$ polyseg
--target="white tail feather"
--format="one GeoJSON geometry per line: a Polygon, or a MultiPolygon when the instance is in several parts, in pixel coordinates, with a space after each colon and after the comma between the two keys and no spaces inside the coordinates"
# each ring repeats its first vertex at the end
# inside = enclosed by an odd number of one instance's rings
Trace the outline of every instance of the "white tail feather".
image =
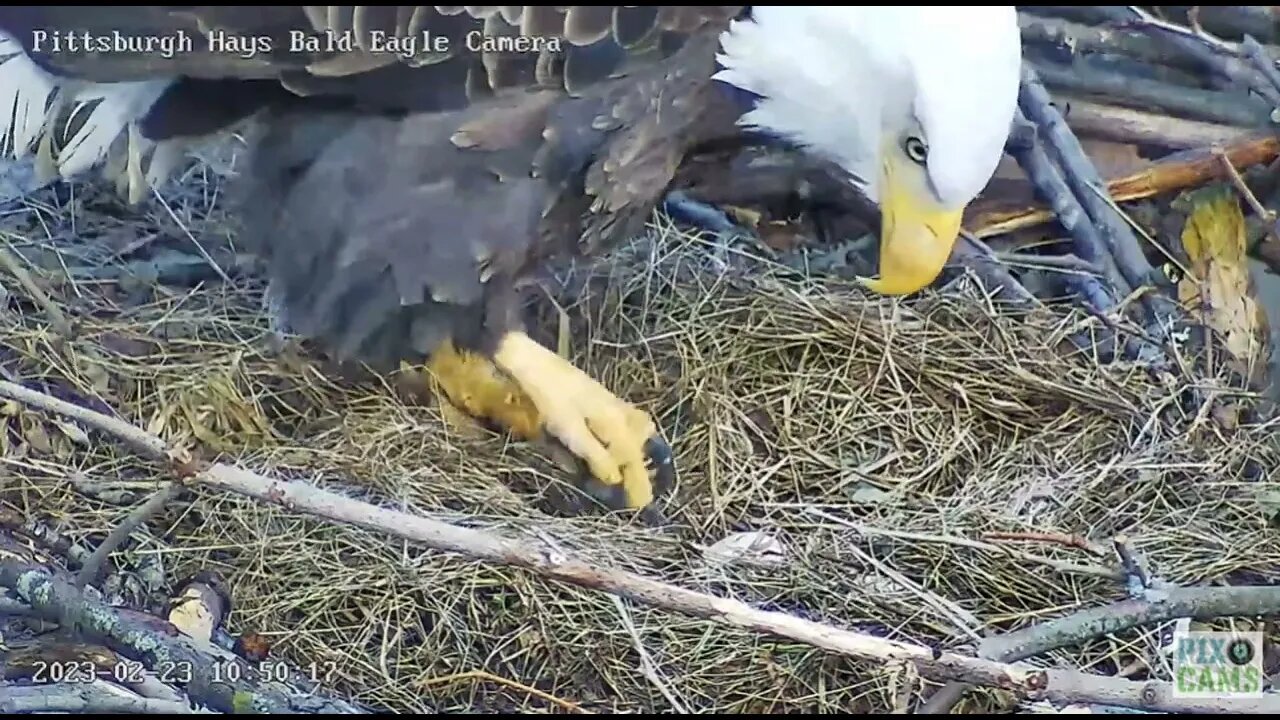
{"type": "Polygon", "coordinates": [[[70,99],[72,109],[67,124],[83,119],[83,124],[58,152],[56,159],[60,174],[71,177],[86,171],[104,160],[113,142],[143,117],[171,81],[165,80],[89,85],[79,90],[70,99]],[[96,101],[98,105],[93,109],[89,104],[96,101]]]}
{"type": "Polygon", "coordinates": [[[45,122],[47,105],[56,88],[54,80],[25,56],[20,45],[11,38],[0,33],[0,107],[3,111],[0,122],[8,123],[2,135],[7,154],[19,159],[26,157],[39,136],[45,122]]]}
{"type": "MultiPolygon", "coordinates": [[[[38,147],[49,148],[53,171],[62,178],[72,178],[94,168],[107,166],[110,153],[120,151],[141,157],[157,145],[131,131],[174,79],[106,83],[96,83],[63,79],[48,73],[27,57],[20,43],[0,32],[0,137],[7,158],[22,159],[38,147]],[[66,138],[68,129],[76,122],[82,123],[70,138],[66,138]]],[[[150,184],[161,183],[176,164],[166,152],[165,162],[146,174],[150,184]]],[[[139,200],[147,189],[130,180],[124,184],[131,201],[139,200]]]]}

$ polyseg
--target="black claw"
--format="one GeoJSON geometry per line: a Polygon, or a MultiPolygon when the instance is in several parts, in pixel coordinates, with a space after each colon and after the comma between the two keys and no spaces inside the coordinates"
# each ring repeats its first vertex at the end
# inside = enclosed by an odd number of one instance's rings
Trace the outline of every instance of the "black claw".
{"type": "Polygon", "coordinates": [[[672,524],[656,506],[657,499],[667,494],[674,485],[676,477],[674,454],[670,445],[660,437],[654,435],[645,443],[644,450],[647,469],[650,473],[655,501],[638,511],[638,518],[647,528],[671,528],[672,524]]]}
{"type": "Polygon", "coordinates": [[[647,441],[644,448],[644,452],[653,474],[652,482],[654,486],[655,497],[663,495],[673,487],[676,479],[676,472],[672,447],[660,437],[654,436],[647,441]]]}
{"type": "Polygon", "coordinates": [[[670,521],[652,504],[650,504],[639,511],[638,518],[645,527],[657,529],[671,525],[670,521]]]}
{"type": "MultiPolygon", "coordinates": [[[[652,484],[655,502],[637,511],[640,520],[648,527],[670,527],[674,525],[655,508],[656,500],[667,494],[675,484],[676,474],[673,451],[670,445],[660,437],[654,436],[647,441],[644,447],[645,464],[652,484]]],[[[567,457],[572,457],[577,466],[578,481],[574,483],[577,492],[569,492],[554,503],[573,514],[578,514],[587,510],[581,501],[588,498],[611,511],[619,511],[626,507],[625,493],[621,485],[606,486],[593,476],[585,462],[581,458],[573,456],[558,438],[552,438],[554,446],[567,457]]]]}

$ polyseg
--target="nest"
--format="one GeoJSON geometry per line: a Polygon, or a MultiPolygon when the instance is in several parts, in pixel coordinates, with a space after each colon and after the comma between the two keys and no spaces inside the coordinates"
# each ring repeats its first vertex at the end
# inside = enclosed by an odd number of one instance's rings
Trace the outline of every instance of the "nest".
{"type": "MultiPolygon", "coordinates": [[[[1006,631],[1126,596],[1109,541],[1123,533],[1152,575],[1180,585],[1273,581],[1280,537],[1267,530],[1274,503],[1260,487],[1280,463],[1274,425],[1220,422],[1220,404],[1246,402],[1221,379],[1194,380],[1218,406],[1185,403],[1189,379],[1159,377],[1128,363],[1100,365],[1066,341],[1094,321],[1074,315],[1003,317],[973,293],[934,294],[907,302],[870,298],[846,283],[801,278],[658,224],[655,232],[534,299],[545,340],[567,337],[574,361],[617,392],[653,411],[677,452],[680,481],[666,508],[678,532],[651,531],[600,513],[565,515],[551,502],[568,480],[548,450],[477,429],[436,404],[417,402],[395,378],[343,375],[303,348],[274,341],[256,280],[207,278],[192,288],[68,274],[67,266],[121,268],[105,256],[152,236],[199,259],[190,266],[208,272],[204,255],[231,264],[215,183],[130,215],[89,194],[54,209],[28,205],[8,217],[9,241],[49,299],[45,308],[12,298],[2,340],[5,373],[118,415],[165,438],[270,476],[300,478],[374,503],[497,532],[548,539],[583,558],[822,622],[936,647],[971,650],[987,627],[1006,631]],[[772,537],[781,553],[752,562],[712,563],[705,548],[748,530],[772,537]],[[50,331],[49,308],[60,310],[77,329],[69,343],[50,331]]],[[[198,488],[149,523],[116,558],[111,587],[119,603],[135,594],[166,593],[176,578],[211,570],[224,577],[235,603],[226,630],[258,633],[292,663],[329,669],[329,685],[374,708],[399,712],[885,712],[924,684],[902,671],[651,607],[225,495],[198,488]]],[[[7,409],[1,506],[91,548],[168,474],[117,443],[10,404],[7,409]]],[[[1157,625],[1086,642],[1033,660],[1105,673],[1169,675],[1157,625]]],[[[998,708],[998,691],[976,691],[962,709],[998,708]]]]}

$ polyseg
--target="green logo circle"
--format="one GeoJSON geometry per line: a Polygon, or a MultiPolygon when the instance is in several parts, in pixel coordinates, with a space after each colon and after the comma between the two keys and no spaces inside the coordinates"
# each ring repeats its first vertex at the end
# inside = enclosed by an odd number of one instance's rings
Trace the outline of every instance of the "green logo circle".
{"type": "Polygon", "coordinates": [[[1248,664],[1254,658],[1254,649],[1249,641],[1242,639],[1238,639],[1231,642],[1227,648],[1227,655],[1234,664],[1241,666],[1248,664]]]}

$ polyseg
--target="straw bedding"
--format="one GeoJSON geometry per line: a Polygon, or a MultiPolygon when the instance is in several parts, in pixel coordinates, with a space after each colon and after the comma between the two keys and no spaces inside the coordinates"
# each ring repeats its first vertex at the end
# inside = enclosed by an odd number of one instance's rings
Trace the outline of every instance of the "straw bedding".
{"type": "MultiPolygon", "coordinates": [[[[218,173],[200,164],[174,193],[136,213],[123,210],[90,186],[55,207],[30,204],[4,217],[8,246],[78,329],[74,342],[61,342],[50,330],[50,318],[6,272],[11,299],[2,339],[5,371],[108,406],[135,424],[269,475],[304,479],[378,504],[551,543],[590,559],[825,622],[914,642],[971,650],[985,623],[1006,630],[1124,597],[1109,539],[1126,533],[1155,576],[1179,584],[1274,581],[1280,541],[1268,528],[1280,455],[1268,426],[1223,426],[1219,412],[1181,402],[1186,380],[1161,380],[1122,363],[1104,367],[1068,350],[1064,339],[1087,321],[1079,317],[998,318],[979,299],[932,296],[903,303],[868,298],[846,284],[798,279],[657,223],[654,233],[548,294],[534,294],[545,340],[565,329],[575,361],[619,393],[653,410],[677,451],[681,478],[668,512],[682,529],[656,533],[598,513],[570,516],[554,501],[565,476],[548,452],[475,429],[440,407],[413,401],[401,381],[338,372],[309,350],[273,340],[257,280],[238,274],[230,285],[211,274],[197,243],[224,267],[233,265],[218,173]],[[714,565],[703,548],[742,530],[768,532],[785,553],[774,565],[714,565]],[[152,286],[135,258],[183,252],[199,284],[152,286]],[[1102,548],[1100,553],[1052,542],[992,539],[990,531],[1082,536],[1102,548]],[[108,256],[125,248],[135,274],[113,278],[127,262],[108,256]]],[[[921,686],[917,678],[813,649],[573,588],[232,497],[199,490],[152,521],[117,558],[116,595],[170,589],[145,587],[160,566],[166,583],[204,568],[223,574],[235,597],[229,632],[257,631],[294,662],[334,663],[333,685],[376,709],[396,711],[861,712],[892,710],[921,686]]],[[[46,417],[9,406],[1,504],[92,547],[165,475],[98,434],[77,440],[46,417]]],[[[1154,627],[1070,647],[1036,660],[1107,672],[1168,674],[1154,627]]],[[[979,692],[961,710],[997,707],[998,693],[979,692]]]]}

